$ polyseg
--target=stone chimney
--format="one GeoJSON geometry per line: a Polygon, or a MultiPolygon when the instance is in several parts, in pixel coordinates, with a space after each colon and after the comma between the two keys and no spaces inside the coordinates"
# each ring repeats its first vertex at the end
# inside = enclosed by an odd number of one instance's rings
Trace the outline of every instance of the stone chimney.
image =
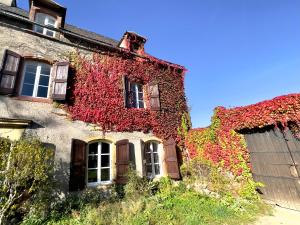
{"type": "Polygon", "coordinates": [[[3,4],[9,6],[16,7],[16,0],[0,0],[0,4],[3,4]]]}
{"type": "Polygon", "coordinates": [[[134,32],[128,32],[127,30],[123,36],[120,42],[119,43],[119,47],[129,50],[138,54],[142,55],[145,53],[144,49],[144,45],[146,42],[146,38],[142,37],[142,36],[134,32]]]}

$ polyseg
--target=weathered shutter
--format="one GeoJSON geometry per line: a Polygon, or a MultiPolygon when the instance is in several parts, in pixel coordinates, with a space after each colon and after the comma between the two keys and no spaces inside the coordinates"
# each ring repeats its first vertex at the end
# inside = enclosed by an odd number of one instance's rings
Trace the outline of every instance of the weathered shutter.
{"type": "Polygon", "coordinates": [[[126,138],[125,140],[118,141],[116,144],[116,169],[117,173],[116,182],[120,184],[123,184],[127,182],[127,174],[130,161],[129,150],[129,142],[126,138]]]}
{"type": "Polygon", "coordinates": [[[125,76],[123,76],[123,82],[124,98],[124,103],[126,108],[130,108],[130,83],[127,77],[125,76]]]}
{"type": "Polygon", "coordinates": [[[158,84],[149,84],[149,90],[150,104],[151,110],[158,110],[156,111],[160,110],[160,105],[159,92],[159,88],[158,84]]]}
{"type": "Polygon", "coordinates": [[[88,144],[83,141],[76,139],[72,139],[71,157],[70,174],[69,191],[74,191],[83,190],[85,186],[86,163],[86,149],[87,145],[88,144]]]}
{"type": "Polygon", "coordinates": [[[170,178],[177,179],[181,178],[180,177],[178,161],[177,159],[176,144],[175,140],[171,138],[164,142],[165,158],[166,165],[168,174],[170,178]]]}
{"type": "Polygon", "coordinates": [[[53,72],[53,78],[54,76],[53,86],[52,99],[55,100],[65,100],[66,98],[67,83],[68,77],[69,66],[69,62],[59,62],[55,64],[54,63],[53,72]]]}
{"type": "Polygon", "coordinates": [[[6,49],[5,53],[2,68],[0,75],[0,94],[5,94],[10,95],[14,93],[15,86],[18,74],[18,72],[20,64],[21,56],[16,53],[6,49]]]}

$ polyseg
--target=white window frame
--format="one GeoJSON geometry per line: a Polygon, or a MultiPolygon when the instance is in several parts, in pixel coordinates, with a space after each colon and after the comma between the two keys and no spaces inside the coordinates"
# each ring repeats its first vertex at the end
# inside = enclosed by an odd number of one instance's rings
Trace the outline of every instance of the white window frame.
{"type": "Polygon", "coordinates": [[[144,95],[143,89],[143,85],[138,83],[133,83],[129,84],[134,86],[135,95],[136,99],[135,98],[136,102],[135,108],[145,108],[144,95]],[[143,105],[143,107],[141,107],[141,103],[140,105],[141,100],[139,100],[139,93],[142,93],[143,97],[142,101],[143,105]],[[141,86],[142,91],[141,92],[138,90],[138,86],[141,86]]]}
{"type": "Polygon", "coordinates": [[[104,185],[111,184],[112,182],[112,157],[111,144],[105,141],[95,141],[97,142],[92,142],[87,145],[86,154],[87,155],[86,160],[87,158],[86,167],[86,183],[88,187],[91,187],[99,185],[104,185]],[[88,170],[95,170],[96,169],[97,169],[97,182],[88,182],[88,170]],[[94,156],[92,155],[97,155],[97,168],[92,168],[89,169],[89,164],[88,166],[89,160],[89,156],[94,156]],[[101,169],[109,169],[109,180],[107,181],[101,181],[101,169]],[[109,155],[109,166],[107,167],[101,167],[101,156],[103,155],[109,155]],[[98,154],[89,154],[89,145],[96,143],[98,144],[98,154]],[[102,143],[105,143],[109,145],[109,153],[106,153],[102,154],[101,151],[102,143]]]}
{"type": "MultiPolygon", "coordinates": [[[[151,160],[152,174],[150,178],[160,177],[162,173],[162,166],[160,150],[160,143],[156,141],[147,141],[146,144],[150,144],[150,151],[144,153],[144,154],[148,154],[150,153],[151,160]],[[157,174],[155,174],[155,165],[158,165],[159,167],[159,173],[157,174]],[[158,161],[156,164],[154,161],[154,154],[157,154],[158,156],[158,161]],[[156,144],[157,146],[157,152],[153,152],[153,144],[156,144]]],[[[145,160],[146,166],[146,171],[145,171],[147,174],[147,166],[151,164],[147,164],[147,163],[145,160]]]]}
{"type": "MultiPolygon", "coordinates": [[[[43,24],[42,25],[50,26],[54,28],[57,28],[57,19],[54,17],[50,15],[43,13],[38,12],[38,13],[35,14],[35,22],[37,22],[38,15],[39,16],[45,16],[45,19],[43,24]],[[54,19],[55,22],[53,26],[53,24],[49,24],[49,19],[54,19]]],[[[55,37],[56,35],[56,31],[52,30],[48,28],[39,26],[40,25],[35,25],[34,27],[34,31],[38,33],[41,33],[37,31],[39,27],[43,29],[43,30],[42,34],[47,36],[51,37],[55,37]],[[47,31],[49,31],[53,32],[53,36],[47,35],[47,31]]]]}
{"type": "Polygon", "coordinates": [[[49,97],[50,89],[50,85],[52,81],[51,77],[52,71],[52,66],[48,64],[46,64],[50,66],[49,82],[48,85],[47,97],[38,97],[37,95],[38,91],[38,87],[40,86],[47,87],[43,85],[39,85],[40,78],[41,74],[41,69],[42,65],[44,65],[47,63],[43,63],[36,61],[25,61],[25,62],[22,73],[22,79],[21,86],[20,90],[19,95],[26,97],[31,97],[43,99],[48,99],[49,97]],[[37,65],[37,69],[35,79],[33,93],[31,96],[26,95],[22,95],[23,88],[25,77],[26,67],[28,63],[32,64],[32,63],[37,65]]]}

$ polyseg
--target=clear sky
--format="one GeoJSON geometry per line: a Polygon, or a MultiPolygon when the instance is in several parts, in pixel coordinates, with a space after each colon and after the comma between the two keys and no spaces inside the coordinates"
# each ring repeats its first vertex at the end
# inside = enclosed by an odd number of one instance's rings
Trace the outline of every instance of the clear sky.
{"type": "MultiPolygon", "coordinates": [[[[152,0],[148,1],[134,0],[75,0],[58,0],[57,2],[68,8],[66,22],[118,40],[125,31],[134,31],[148,38],[145,51],[159,58],[183,65],[188,69],[185,82],[186,92],[191,110],[193,127],[200,127],[209,125],[213,109],[217,106],[233,107],[250,104],[284,94],[300,92],[300,0],[152,0]]],[[[28,0],[18,0],[18,5],[22,8],[28,8],[28,0]]]]}

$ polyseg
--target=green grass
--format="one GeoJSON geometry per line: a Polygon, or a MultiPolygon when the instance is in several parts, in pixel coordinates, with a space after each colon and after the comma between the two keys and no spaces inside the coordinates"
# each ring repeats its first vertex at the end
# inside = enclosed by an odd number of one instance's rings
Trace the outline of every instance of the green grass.
{"type": "Polygon", "coordinates": [[[244,202],[233,205],[227,205],[219,199],[215,199],[205,196],[193,191],[172,191],[167,193],[162,193],[148,197],[140,197],[133,199],[128,199],[123,201],[119,200],[115,202],[103,202],[97,207],[86,207],[80,211],[74,211],[69,215],[57,220],[52,219],[46,224],[56,224],[61,225],[72,224],[84,224],[88,225],[107,224],[145,225],[151,224],[172,225],[200,225],[204,224],[213,225],[223,224],[234,225],[248,224],[254,220],[258,215],[266,210],[265,206],[260,202],[244,202]]]}

